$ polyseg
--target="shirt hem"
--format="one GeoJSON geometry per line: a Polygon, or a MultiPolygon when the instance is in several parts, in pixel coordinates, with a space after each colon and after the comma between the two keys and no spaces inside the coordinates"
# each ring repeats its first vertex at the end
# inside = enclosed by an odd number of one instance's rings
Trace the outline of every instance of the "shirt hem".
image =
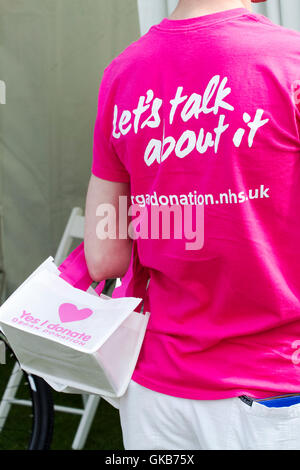
{"type": "Polygon", "coordinates": [[[244,395],[257,399],[275,396],[283,392],[277,391],[266,391],[264,392],[245,388],[241,388],[226,390],[218,390],[220,391],[213,390],[209,391],[205,390],[199,391],[183,388],[171,387],[164,384],[160,384],[152,380],[151,381],[135,371],[132,376],[132,380],[142,386],[156,392],[180,398],[199,400],[212,400],[232,398],[244,395]]]}

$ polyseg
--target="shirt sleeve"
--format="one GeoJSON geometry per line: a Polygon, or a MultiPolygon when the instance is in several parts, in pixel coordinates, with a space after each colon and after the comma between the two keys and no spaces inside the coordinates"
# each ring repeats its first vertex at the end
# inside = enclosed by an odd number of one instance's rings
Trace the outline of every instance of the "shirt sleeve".
{"type": "Polygon", "coordinates": [[[129,174],[117,154],[112,141],[114,106],[114,90],[113,77],[109,70],[108,66],[104,71],[100,85],[98,96],[98,101],[97,114],[94,127],[93,140],[93,153],[91,171],[95,176],[106,180],[118,182],[129,182],[130,178],[129,174]]]}

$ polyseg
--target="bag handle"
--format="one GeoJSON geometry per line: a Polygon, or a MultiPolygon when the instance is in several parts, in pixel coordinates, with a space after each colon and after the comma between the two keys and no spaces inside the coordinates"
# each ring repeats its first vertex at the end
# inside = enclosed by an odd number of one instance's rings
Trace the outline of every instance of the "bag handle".
{"type": "MultiPolygon", "coordinates": [[[[137,307],[136,311],[148,311],[147,294],[148,282],[150,278],[149,270],[140,264],[136,242],[134,239],[133,244],[130,266],[122,280],[121,286],[115,289],[112,294],[112,298],[125,297],[135,297],[143,299],[137,307]]],[[[58,267],[61,272],[60,277],[76,288],[86,291],[91,285],[94,282],[89,273],[85,257],[84,246],[84,241],[78,245],[58,267]]],[[[105,285],[105,280],[103,280],[95,287],[95,292],[100,296],[105,285]]]]}
{"type": "MultiPolygon", "coordinates": [[[[94,281],[91,277],[89,273],[85,257],[84,246],[84,242],[81,242],[67,257],[57,268],[62,272],[59,276],[73,286],[77,288],[85,291],[91,286],[94,281]]],[[[105,280],[99,283],[95,289],[98,295],[100,295],[103,289],[105,284],[105,280]]]]}
{"type": "Polygon", "coordinates": [[[145,267],[141,265],[138,254],[137,243],[134,239],[133,243],[132,254],[130,265],[128,270],[125,275],[122,279],[122,284],[112,292],[112,298],[121,297],[135,297],[144,299],[140,303],[134,310],[143,313],[149,311],[147,290],[150,278],[150,274],[149,270],[145,267]]]}

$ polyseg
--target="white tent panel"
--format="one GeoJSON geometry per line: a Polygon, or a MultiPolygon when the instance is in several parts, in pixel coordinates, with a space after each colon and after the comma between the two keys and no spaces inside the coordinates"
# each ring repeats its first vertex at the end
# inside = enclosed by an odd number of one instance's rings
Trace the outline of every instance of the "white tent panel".
{"type": "Polygon", "coordinates": [[[167,16],[167,4],[166,0],[138,0],[138,7],[140,26],[141,35],[145,34],[149,29],[153,25],[159,23],[161,19],[167,16]]]}
{"type": "MultiPolygon", "coordinates": [[[[288,28],[293,29],[300,30],[300,4],[299,0],[269,0],[265,3],[253,5],[253,11],[260,13],[270,18],[275,23],[280,24],[288,28]]],[[[171,14],[176,7],[178,0],[138,0],[138,7],[139,13],[141,34],[145,34],[153,24],[157,24],[165,17],[171,14]]]]}
{"type": "Polygon", "coordinates": [[[282,24],[287,27],[292,29],[296,29],[300,31],[300,4],[299,0],[281,0],[281,6],[282,24]]]}
{"type": "Polygon", "coordinates": [[[253,10],[270,18],[274,23],[281,24],[282,21],[281,14],[280,0],[271,0],[266,3],[255,5],[253,6],[253,10]]]}

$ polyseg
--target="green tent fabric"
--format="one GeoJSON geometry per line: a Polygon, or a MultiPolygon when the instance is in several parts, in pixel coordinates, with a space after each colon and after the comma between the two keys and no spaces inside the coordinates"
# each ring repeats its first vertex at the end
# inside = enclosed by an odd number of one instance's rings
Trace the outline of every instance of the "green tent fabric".
{"type": "MultiPolygon", "coordinates": [[[[75,206],[84,207],[92,155],[92,133],[96,112],[98,88],[105,66],[126,47],[175,8],[178,0],[83,0],[0,0],[0,92],[4,83],[6,87],[6,105],[0,100],[0,206],[3,213],[3,235],[0,240],[3,246],[3,262],[0,256],[0,271],[5,266],[8,296],[47,256],[54,255],[71,210],[75,206]]],[[[269,0],[266,4],[256,5],[253,9],[288,27],[300,30],[300,0],[269,0]]]]}
{"type": "Polygon", "coordinates": [[[0,205],[3,211],[3,234],[2,241],[7,282],[6,296],[13,292],[40,263],[49,256],[54,256],[72,208],[76,206],[84,208],[92,158],[92,135],[97,106],[97,94],[103,71],[110,61],[132,42],[138,39],[140,33],[136,0],[8,0],[0,0],[0,80],[6,84],[6,104],[0,104],[0,205]]]}

